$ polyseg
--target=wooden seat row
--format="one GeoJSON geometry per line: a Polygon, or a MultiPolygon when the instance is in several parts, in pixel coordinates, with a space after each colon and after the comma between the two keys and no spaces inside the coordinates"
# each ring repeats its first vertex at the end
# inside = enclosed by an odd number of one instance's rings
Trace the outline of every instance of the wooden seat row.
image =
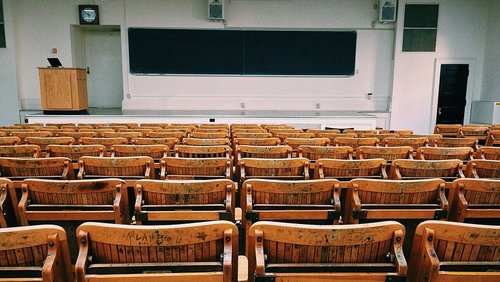
{"type": "MultiPolygon", "coordinates": [[[[494,281],[500,278],[499,265],[500,227],[436,221],[424,221],[416,229],[412,247],[412,255],[408,262],[402,250],[406,227],[394,221],[355,225],[333,226],[323,226],[269,222],[264,221],[254,224],[250,229],[249,236],[251,247],[248,257],[248,277],[250,281],[303,281],[336,280],[405,281],[422,281],[454,281],[467,278],[476,281],[494,281]]],[[[10,228],[0,230],[0,252],[5,259],[2,263],[2,275],[26,279],[39,277],[44,281],[107,281],[126,280],[183,281],[194,279],[205,281],[238,281],[238,230],[233,223],[225,221],[210,222],[165,226],[133,226],[87,222],[78,227],[79,254],[73,272],[69,257],[67,235],[61,227],[50,225],[10,228]]]]}
{"type": "MultiPolygon", "coordinates": [[[[314,165],[313,174],[314,179],[331,178],[346,180],[354,178],[409,179],[434,177],[443,178],[450,181],[457,178],[500,178],[500,160],[475,160],[469,161],[465,170],[461,160],[456,159],[446,160],[421,160],[399,159],[393,160],[388,173],[386,169],[387,161],[382,159],[344,160],[338,159],[317,159],[314,165]]],[[[233,166],[232,159],[227,157],[195,158],[171,157],[160,158],[159,175],[155,172],[154,159],[148,156],[126,157],[103,157],[83,156],[78,159],[78,171],[76,175],[78,179],[102,177],[119,177],[134,180],[143,178],[152,179],[158,178],[197,179],[224,178],[233,180],[233,166]]],[[[0,157],[0,176],[15,179],[21,179],[29,177],[37,177],[67,179],[76,179],[71,159],[62,157],[42,158],[18,158],[0,157]]],[[[304,158],[269,159],[261,158],[241,158],[237,165],[238,180],[243,183],[246,179],[259,178],[286,179],[310,179],[310,161],[304,158]]]]}

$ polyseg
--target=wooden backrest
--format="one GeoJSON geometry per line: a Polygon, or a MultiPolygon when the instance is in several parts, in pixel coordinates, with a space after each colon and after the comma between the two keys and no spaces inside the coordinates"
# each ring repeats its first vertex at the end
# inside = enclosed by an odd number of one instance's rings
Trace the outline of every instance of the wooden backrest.
{"type": "Polygon", "coordinates": [[[26,142],[25,139],[27,137],[50,137],[54,135],[51,132],[47,131],[14,131],[10,133],[12,136],[16,136],[20,138],[24,144],[26,142]]]}
{"type": "Polygon", "coordinates": [[[330,139],[330,143],[331,145],[335,144],[334,140],[339,137],[343,137],[356,138],[358,134],[354,133],[344,133],[326,132],[321,132],[323,133],[319,133],[318,136],[319,137],[329,138],[330,139]]]}
{"type": "Polygon", "coordinates": [[[108,132],[114,132],[116,131],[112,128],[106,127],[102,128],[84,128],[80,129],[80,132],[95,132],[99,135],[95,138],[102,138],[102,134],[108,132]]]}
{"type": "Polygon", "coordinates": [[[368,129],[366,130],[359,130],[348,128],[343,131],[345,133],[354,133],[358,134],[358,136],[362,134],[376,134],[377,132],[377,130],[368,129]]]}
{"type": "Polygon", "coordinates": [[[349,146],[353,148],[355,151],[360,146],[377,146],[380,142],[381,141],[377,138],[362,138],[342,137],[338,137],[334,139],[334,144],[337,146],[349,146]]]}
{"type": "Polygon", "coordinates": [[[493,160],[500,160],[500,147],[483,146],[477,149],[476,158],[486,159],[493,160]]]}
{"type": "Polygon", "coordinates": [[[225,127],[200,127],[196,129],[192,132],[198,132],[215,133],[219,133],[223,132],[225,133],[229,133],[229,128],[225,127]]]}
{"type": "Polygon", "coordinates": [[[245,196],[244,199],[243,209],[249,212],[253,205],[265,204],[286,205],[331,205],[334,201],[334,194],[336,187],[339,194],[340,181],[332,179],[312,180],[303,180],[291,181],[281,180],[259,179],[251,179],[244,182],[242,186],[242,192],[245,196]]]}
{"type": "Polygon", "coordinates": [[[32,144],[40,146],[41,149],[44,150],[46,149],[47,145],[53,144],[60,145],[67,145],[74,144],[76,140],[72,137],[26,137],[25,140],[27,144],[32,144]]]}
{"type": "Polygon", "coordinates": [[[112,176],[116,177],[133,178],[147,178],[151,179],[154,178],[154,160],[150,157],[145,156],[131,157],[99,157],[85,156],[80,158],[78,162],[79,166],[78,179],[82,179],[90,177],[108,177],[112,176]]]}
{"type": "Polygon", "coordinates": [[[61,157],[55,158],[33,158],[29,159],[23,158],[14,158],[0,157],[0,176],[9,178],[10,179],[22,179],[30,177],[48,177],[60,179],[74,179],[74,174],[72,165],[70,159],[61,157]]]}
{"type": "Polygon", "coordinates": [[[84,223],[78,227],[77,232],[80,249],[78,259],[75,265],[75,273],[78,281],[85,281],[85,276],[91,271],[93,266],[108,266],[111,271],[116,271],[118,264],[122,264],[122,270],[128,272],[131,268],[144,264],[151,273],[137,274],[128,273],[127,277],[136,277],[136,279],[146,279],[152,275],[170,281],[185,281],[192,275],[191,279],[196,279],[200,276],[196,269],[206,264],[215,266],[216,271],[205,271],[205,275],[212,275],[214,281],[237,281],[238,267],[238,229],[234,224],[228,221],[214,221],[208,222],[184,224],[180,225],[144,226],[138,226],[98,223],[84,223]],[[174,267],[185,265],[183,273],[173,273],[168,270],[168,266],[174,267]],[[102,252],[103,248],[110,251],[102,252]]]}
{"type": "Polygon", "coordinates": [[[0,145],[0,157],[6,157],[29,158],[39,158],[43,155],[41,155],[41,150],[40,146],[36,145],[0,145]]]}
{"type": "Polygon", "coordinates": [[[412,255],[409,261],[409,281],[457,281],[466,278],[472,281],[497,281],[500,277],[498,272],[487,272],[487,265],[491,264],[493,268],[498,270],[498,255],[500,252],[500,226],[479,225],[473,224],[449,222],[445,221],[425,221],[416,228],[411,251],[412,255]],[[476,270],[483,264],[483,270],[476,270]],[[469,275],[465,276],[469,270],[469,275]]]}
{"type": "Polygon", "coordinates": [[[317,160],[321,158],[340,159],[352,159],[353,152],[353,148],[349,146],[312,146],[302,145],[297,148],[299,158],[300,157],[306,158],[312,161],[317,160]]]}
{"type": "Polygon", "coordinates": [[[466,137],[462,138],[437,138],[435,141],[435,145],[438,147],[470,147],[476,149],[478,146],[478,139],[473,137],[466,137]]]}
{"type": "Polygon", "coordinates": [[[167,157],[161,159],[160,163],[161,165],[161,171],[160,173],[161,179],[170,178],[192,179],[197,178],[224,178],[231,179],[232,173],[232,163],[230,158],[185,158],[167,157]]]}
{"type": "Polygon", "coordinates": [[[397,138],[401,136],[397,133],[362,133],[364,134],[360,134],[359,137],[364,138],[378,138],[381,142],[384,138],[388,138],[392,137],[397,138]]]}
{"type": "Polygon", "coordinates": [[[132,138],[139,138],[143,136],[143,133],[138,131],[134,131],[130,132],[118,131],[120,132],[104,132],[102,133],[102,137],[107,138],[112,138],[121,137],[125,138],[130,142],[132,138]]]}
{"type": "Polygon", "coordinates": [[[472,178],[500,178],[500,160],[473,160],[468,162],[465,172],[465,177],[472,178]]]}
{"type": "Polygon", "coordinates": [[[244,158],[272,158],[276,159],[283,158],[291,158],[292,149],[289,145],[269,146],[263,146],[241,145],[237,145],[236,148],[237,156],[237,160],[244,158]]]}
{"type": "Polygon", "coordinates": [[[399,130],[383,129],[378,131],[380,132],[378,133],[383,134],[392,133],[396,133],[400,135],[402,135],[413,134],[413,130],[405,129],[399,130]]]}
{"type": "Polygon", "coordinates": [[[164,128],[168,126],[168,123],[140,123],[140,127],[159,127],[164,128]]]}
{"type": "Polygon", "coordinates": [[[85,137],[93,138],[97,138],[98,137],[98,133],[93,131],[83,132],[78,132],[60,131],[62,132],[58,132],[56,135],[60,137],[71,137],[75,139],[75,143],[80,143],[80,138],[85,137]]]}
{"type": "Polygon", "coordinates": [[[306,129],[306,132],[310,133],[314,133],[316,137],[320,137],[319,134],[322,133],[341,133],[339,129],[306,129]]]}
{"type": "Polygon", "coordinates": [[[450,220],[463,222],[467,218],[473,219],[474,218],[500,218],[500,204],[498,200],[500,197],[500,180],[494,179],[468,179],[458,179],[453,182],[451,192],[452,194],[450,198],[453,202],[451,206],[450,216],[450,220]]]}
{"type": "Polygon", "coordinates": [[[110,150],[112,145],[121,144],[127,144],[129,143],[127,138],[122,137],[106,138],[99,138],[81,137],[79,142],[83,145],[93,145],[98,144],[106,146],[107,149],[110,150]]]}
{"type": "Polygon", "coordinates": [[[215,158],[219,157],[226,158],[232,158],[232,148],[226,145],[210,146],[202,146],[180,145],[176,145],[174,148],[175,157],[190,158],[215,158]]]}
{"type": "Polygon", "coordinates": [[[344,218],[346,223],[358,223],[360,219],[389,219],[393,220],[400,219],[435,218],[435,210],[438,209],[447,211],[449,206],[445,194],[445,181],[441,179],[400,180],[354,179],[349,182],[347,192],[345,213],[344,218]],[[417,210],[418,206],[422,209],[430,210],[430,213],[421,210],[417,210]],[[368,214],[375,209],[376,214],[368,214]],[[362,209],[365,213],[361,214],[362,209]],[[364,208],[366,204],[368,208],[364,208]]]}
{"type": "Polygon", "coordinates": [[[234,146],[241,145],[262,146],[276,146],[281,144],[281,142],[279,138],[241,138],[239,137],[234,139],[234,146]]]}
{"type": "Polygon", "coordinates": [[[240,174],[241,183],[243,182],[248,178],[263,178],[286,179],[302,179],[306,180],[309,179],[309,169],[310,163],[308,159],[302,158],[265,159],[264,158],[243,158],[239,160],[240,174]]]}
{"type": "Polygon", "coordinates": [[[190,138],[207,139],[212,139],[229,138],[229,133],[227,132],[191,132],[189,135],[190,138]]]}
{"type": "Polygon", "coordinates": [[[473,159],[473,155],[474,151],[471,147],[421,147],[417,149],[417,153],[416,158],[422,160],[439,160],[452,159],[469,160],[473,159]]]}
{"type": "Polygon", "coordinates": [[[61,227],[53,225],[38,225],[36,226],[5,228],[0,229],[0,249],[1,265],[4,269],[0,280],[4,280],[13,281],[13,277],[20,281],[74,281],[74,277],[72,270],[66,233],[61,227]]]}
{"type": "Polygon", "coordinates": [[[317,159],[314,170],[314,179],[333,178],[346,178],[348,179],[358,177],[366,177],[387,178],[386,165],[387,161],[383,159],[380,158],[376,159],[354,160],[326,159],[317,159]]]}
{"type": "Polygon", "coordinates": [[[28,226],[30,222],[43,221],[109,221],[126,224],[130,223],[127,188],[124,181],[117,179],[81,180],[53,180],[27,179],[22,182],[22,196],[19,202],[19,208],[20,224],[28,226]]]}
{"type": "Polygon", "coordinates": [[[135,215],[136,223],[141,224],[145,221],[150,223],[154,222],[171,221],[192,221],[213,220],[222,219],[234,221],[236,183],[228,179],[214,179],[212,180],[141,180],[136,182],[135,189],[135,215]]]}
{"type": "Polygon", "coordinates": [[[395,159],[413,159],[413,148],[409,146],[388,147],[370,146],[361,146],[357,148],[356,157],[358,159],[366,159],[381,158],[386,160],[391,161],[395,159]]]}
{"type": "Polygon", "coordinates": [[[111,157],[125,157],[144,156],[148,156],[154,159],[154,160],[158,160],[164,157],[170,156],[170,148],[166,145],[113,145],[111,148],[111,157]]]}
{"type": "Polygon", "coordinates": [[[22,142],[20,138],[16,136],[3,136],[1,137],[0,138],[0,145],[20,145],[22,142]]]}
{"type": "Polygon", "coordinates": [[[487,141],[486,139],[485,145],[488,146],[499,146],[500,144],[500,129],[493,129],[493,126],[492,129],[488,134],[487,141]]]}
{"type": "Polygon", "coordinates": [[[460,135],[460,128],[463,126],[460,124],[436,124],[434,131],[435,134],[442,134],[443,136],[452,137],[459,137],[460,135]]]}
{"type": "MultiPolygon", "coordinates": [[[[249,276],[273,276],[273,270],[267,270],[272,266],[282,276],[286,280],[288,271],[290,279],[300,273],[308,272],[309,281],[317,281],[334,274],[337,279],[342,279],[342,267],[353,266],[360,263],[364,263],[357,279],[368,280],[373,267],[380,264],[387,266],[390,270],[382,271],[402,275],[406,275],[407,266],[402,249],[405,231],[405,226],[393,221],[353,225],[314,225],[283,223],[260,221],[251,226],[249,233],[249,276]],[[339,269],[338,273],[331,274],[331,271],[325,270],[330,273],[316,272],[309,270],[313,265],[320,268],[321,264],[338,265],[339,269]],[[280,271],[280,265],[283,265],[284,269],[280,271]],[[392,261],[386,257],[393,257],[392,261]]],[[[345,280],[354,279],[352,271],[347,271],[345,280]]]]}
{"type": "Polygon", "coordinates": [[[154,131],[156,132],[151,132],[147,134],[147,137],[150,138],[176,138],[180,140],[181,140],[186,137],[186,132],[182,131],[154,131]]]}
{"type": "Polygon", "coordinates": [[[284,143],[285,139],[290,138],[315,138],[315,134],[313,133],[308,133],[300,132],[296,133],[292,132],[276,132],[278,133],[273,133],[275,137],[279,138],[282,143],[284,143]]]}
{"type": "Polygon", "coordinates": [[[464,126],[460,128],[460,135],[461,137],[468,136],[477,136],[481,137],[482,136],[486,137],[490,128],[489,126],[483,126],[477,125],[479,126],[464,126]]]}
{"type": "Polygon", "coordinates": [[[65,157],[70,159],[74,162],[78,161],[79,158],[83,156],[90,156],[103,157],[106,150],[106,147],[103,145],[99,145],[48,145],[46,151],[46,157],[65,157]]]}
{"type": "Polygon", "coordinates": [[[303,133],[303,131],[302,129],[290,128],[275,128],[271,129],[268,129],[269,132],[273,134],[273,136],[278,137],[277,135],[280,134],[286,135],[290,134],[303,133]]]}
{"type": "Polygon", "coordinates": [[[427,137],[414,137],[416,138],[408,137],[402,137],[400,138],[391,137],[387,138],[384,138],[381,143],[381,145],[387,147],[408,146],[412,147],[415,150],[420,147],[422,147],[426,145],[429,141],[427,137]]]}
{"type": "Polygon", "coordinates": [[[462,161],[457,159],[447,160],[411,160],[397,159],[392,162],[390,173],[390,179],[417,178],[458,178],[463,178],[464,176],[462,170],[463,166],[462,161]]]}
{"type": "Polygon", "coordinates": [[[182,140],[182,144],[186,145],[197,146],[213,146],[226,145],[230,145],[230,139],[228,138],[214,138],[210,139],[194,138],[185,138],[182,140]]]}
{"type": "Polygon", "coordinates": [[[286,138],[285,140],[285,144],[291,147],[295,150],[301,145],[320,146],[328,146],[330,142],[330,138],[318,138],[312,137],[314,138],[286,138]]]}
{"type": "Polygon", "coordinates": [[[274,136],[270,133],[265,131],[263,132],[246,132],[248,131],[243,132],[237,131],[239,132],[234,132],[232,135],[233,138],[271,138],[274,136]]]}
{"type": "Polygon", "coordinates": [[[180,140],[177,138],[133,138],[131,141],[132,144],[137,145],[153,145],[157,144],[160,145],[165,145],[171,148],[180,143],[180,140]]]}

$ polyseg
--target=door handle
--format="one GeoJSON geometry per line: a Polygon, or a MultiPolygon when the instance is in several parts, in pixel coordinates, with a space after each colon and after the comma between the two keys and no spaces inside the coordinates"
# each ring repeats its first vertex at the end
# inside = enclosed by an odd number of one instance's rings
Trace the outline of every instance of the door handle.
{"type": "Polygon", "coordinates": [[[438,107],[438,115],[441,115],[442,113],[441,107],[438,107]]]}

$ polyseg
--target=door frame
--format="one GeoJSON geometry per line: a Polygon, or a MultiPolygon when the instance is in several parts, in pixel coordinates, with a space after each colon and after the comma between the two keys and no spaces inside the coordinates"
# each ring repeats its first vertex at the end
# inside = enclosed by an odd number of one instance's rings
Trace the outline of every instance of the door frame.
{"type": "Polygon", "coordinates": [[[469,64],[469,74],[467,82],[466,99],[466,103],[464,111],[464,119],[463,123],[466,124],[470,122],[472,100],[475,86],[476,66],[477,63],[475,58],[435,58],[434,75],[434,80],[432,97],[430,127],[432,131],[435,126],[437,118],[438,106],[439,92],[441,69],[441,65],[446,64],[469,64]]]}

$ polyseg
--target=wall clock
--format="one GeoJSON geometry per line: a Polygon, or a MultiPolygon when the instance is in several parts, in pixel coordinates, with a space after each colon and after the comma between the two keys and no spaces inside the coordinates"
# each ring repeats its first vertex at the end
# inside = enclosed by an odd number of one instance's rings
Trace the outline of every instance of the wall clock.
{"type": "Polygon", "coordinates": [[[98,5],[79,5],[79,23],[82,25],[98,25],[99,23],[99,18],[98,5]]]}

